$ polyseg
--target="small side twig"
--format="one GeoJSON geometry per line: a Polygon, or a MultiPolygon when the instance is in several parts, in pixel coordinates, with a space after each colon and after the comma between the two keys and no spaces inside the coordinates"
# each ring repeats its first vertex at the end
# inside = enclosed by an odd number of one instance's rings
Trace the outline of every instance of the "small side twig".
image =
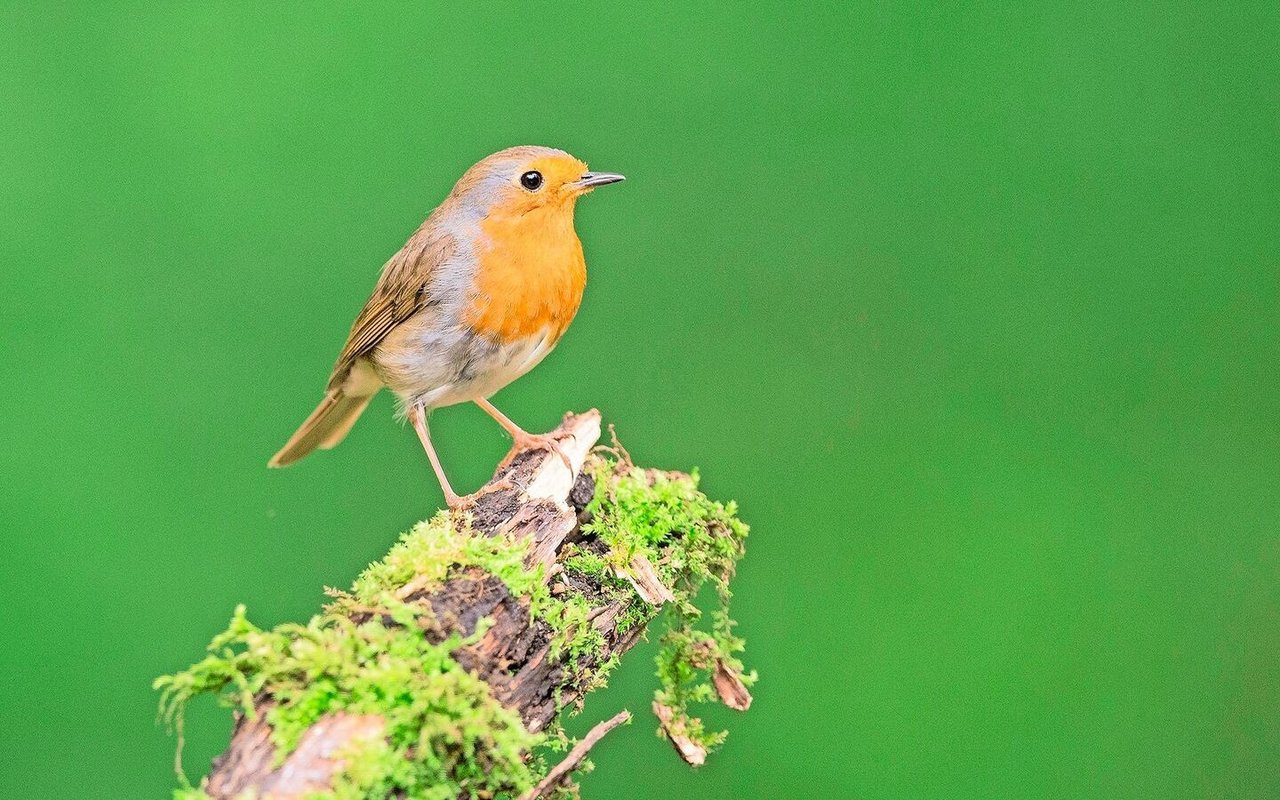
{"type": "Polygon", "coordinates": [[[543,796],[563,780],[580,765],[594,745],[609,732],[620,725],[630,721],[631,715],[629,711],[623,710],[613,717],[596,725],[574,746],[563,760],[549,771],[547,775],[534,787],[521,796],[520,800],[534,800],[543,796]]]}
{"type": "Polygon", "coordinates": [[[601,445],[597,445],[594,450],[611,454],[623,465],[629,470],[634,468],[634,463],[629,452],[623,447],[618,438],[615,427],[611,422],[608,427],[609,434],[612,442],[612,446],[601,445]]]}

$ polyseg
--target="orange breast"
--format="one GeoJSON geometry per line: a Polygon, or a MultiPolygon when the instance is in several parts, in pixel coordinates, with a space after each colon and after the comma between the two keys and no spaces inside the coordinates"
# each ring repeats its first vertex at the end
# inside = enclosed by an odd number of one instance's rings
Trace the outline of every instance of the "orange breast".
{"type": "Polygon", "coordinates": [[[549,333],[552,344],[559,339],[574,317],[580,304],[586,280],[585,263],[580,242],[573,229],[572,214],[551,206],[518,215],[491,216],[480,224],[481,232],[477,246],[477,267],[472,299],[465,318],[474,331],[509,341],[549,333]]]}

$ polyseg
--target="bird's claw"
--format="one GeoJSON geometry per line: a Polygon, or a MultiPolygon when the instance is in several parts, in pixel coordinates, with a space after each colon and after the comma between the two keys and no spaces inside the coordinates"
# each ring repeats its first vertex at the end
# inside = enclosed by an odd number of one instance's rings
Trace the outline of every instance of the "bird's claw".
{"type": "Polygon", "coordinates": [[[446,494],[446,503],[451,511],[462,511],[472,509],[479,501],[484,496],[497,491],[519,488],[514,482],[505,479],[490,482],[474,493],[460,496],[455,494],[451,491],[446,494]]]}
{"type": "Polygon", "coordinates": [[[513,446],[497,467],[498,472],[504,469],[521,453],[528,450],[544,449],[553,452],[558,455],[571,474],[574,472],[574,467],[571,459],[559,444],[558,440],[548,434],[525,434],[516,437],[513,446]]]}

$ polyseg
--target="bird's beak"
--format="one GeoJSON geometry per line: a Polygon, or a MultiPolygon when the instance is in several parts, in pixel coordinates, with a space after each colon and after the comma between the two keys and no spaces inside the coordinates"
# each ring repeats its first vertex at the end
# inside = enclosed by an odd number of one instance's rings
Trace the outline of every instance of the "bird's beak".
{"type": "Polygon", "coordinates": [[[568,186],[582,192],[589,191],[596,187],[623,181],[625,176],[614,173],[592,172],[587,172],[579,180],[568,183],[568,186]]]}

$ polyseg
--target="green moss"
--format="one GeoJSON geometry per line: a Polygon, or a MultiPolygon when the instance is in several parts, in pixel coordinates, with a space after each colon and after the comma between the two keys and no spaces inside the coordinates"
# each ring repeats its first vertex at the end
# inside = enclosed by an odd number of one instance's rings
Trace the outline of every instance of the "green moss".
{"type": "Polygon", "coordinates": [[[379,607],[385,604],[397,604],[406,584],[424,590],[440,585],[457,567],[476,566],[502,579],[514,596],[527,595],[542,587],[540,571],[525,569],[523,562],[526,552],[526,545],[503,538],[475,535],[465,521],[461,528],[454,527],[448,514],[440,511],[432,520],[420,523],[403,536],[385,557],[367,567],[355,581],[350,596],[360,605],[379,607]]]}
{"type": "MultiPolygon", "coordinates": [[[[213,693],[253,716],[255,698],[264,694],[274,701],[268,713],[279,761],[292,752],[307,729],[324,715],[339,712],[381,715],[386,721],[386,740],[363,744],[335,791],[333,797],[381,796],[396,790],[421,798],[449,797],[480,792],[517,794],[537,781],[524,755],[545,738],[526,731],[517,715],[496,703],[484,682],[462,669],[450,653],[468,642],[457,635],[433,645],[424,632],[434,627],[426,605],[406,603],[395,593],[411,581],[416,588],[431,589],[459,568],[478,567],[503,579],[514,593],[529,593],[542,586],[536,573],[523,569],[524,545],[498,537],[484,537],[453,528],[443,513],[407,532],[384,559],[365,569],[349,593],[338,593],[335,602],[305,625],[287,624],[266,632],[249,622],[240,606],[226,631],[212,639],[208,657],[180,673],[158,679],[155,684],[162,692],[162,713],[170,720],[181,715],[183,705],[196,694],[213,693]],[[350,617],[363,611],[367,621],[357,624],[350,617]]],[[[477,639],[486,628],[482,624],[471,638],[477,639]]]]}
{"type": "Polygon", "coordinates": [[[267,632],[249,623],[241,606],[225,632],[213,640],[208,657],[182,673],[157,680],[167,717],[181,713],[181,707],[193,694],[215,693],[253,715],[252,700],[262,692],[274,700],[267,714],[280,760],[295,748],[306,729],[324,715],[339,712],[382,715],[386,722],[386,738],[364,746],[335,796],[380,796],[398,789],[414,797],[450,797],[482,791],[516,793],[531,786],[535,779],[522,757],[542,739],[526,731],[518,717],[493,700],[486,684],[460,667],[450,653],[466,641],[456,636],[432,645],[418,625],[385,626],[378,618],[359,624],[331,613],[316,616],[307,626],[283,625],[267,632]]]}
{"type": "MultiPolygon", "coordinates": [[[[660,698],[684,717],[690,703],[712,699],[706,673],[706,653],[732,659],[742,642],[729,634],[728,585],[747,529],[734,518],[734,508],[710,501],[696,489],[696,478],[643,472],[609,461],[595,462],[597,486],[585,543],[571,546],[551,589],[538,569],[525,569],[526,543],[475,534],[443,513],[407,532],[383,559],[370,565],[347,592],[333,592],[334,601],[305,625],[287,624],[266,631],[252,624],[240,606],[226,630],[211,641],[207,657],[184,671],[157,679],[163,717],[180,725],[183,706],[197,694],[213,694],[253,717],[255,700],[270,699],[267,713],[278,758],[283,761],[314,722],[332,713],[376,714],[385,720],[385,738],[354,744],[332,792],[316,796],[341,800],[392,795],[433,800],[461,796],[514,797],[534,784],[547,770],[543,754],[569,746],[558,724],[537,735],[527,732],[518,716],[494,701],[487,684],[461,668],[451,653],[484,634],[484,621],[468,640],[456,635],[433,645],[426,632],[438,630],[429,607],[406,598],[434,589],[459,572],[479,570],[498,577],[514,595],[528,599],[531,615],[550,627],[552,656],[566,665],[566,683],[584,692],[601,685],[618,661],[591,622],[592,611],[615,600],[622,607],[617,626],[623,632],[648,623],[655,613],[616,572],[638,554],[646,556],[675,594],[659,660],[660,698]],[[710,631],[696,630],[700,615],[693,599],[705,583],[714,584],[719,602],[710,631]]],[[[177,800],[201,800],[205,794],[183,780],[177,800]]],[[[707,744],[719,742],[719,734],[706,734],[707,744]]],[[[690,729],[702,730],[696,719],[688,718],[690,729]]]]}
{"type": "Polygon", "coordinates": [[[689,714],[690,705],[715,701],[716,693],[711,678],[718,660],[741,677],[748,687],[756,681],[755,673],[745,674],[737,654],[744,649],[744,641],[731,633],[734,623],[729,615],[730,583],[743,552],[748,527],[736,518],[736,504],[712,501],[697,489],[699,474],[685,475],[638,469],[625,462],[601,464],[596,474],[598,490],[588,510],[592,519],[583,529],[596,534],[608,547],[607,561],[615,568],[624,568],[636,554],[646,557],[676,598],[666,609],[665,629],[656,661],[660,685],[654,699],[673,710],[675,722],[689,738],[710,751],[723,742],[726,731],[706,731],[701,720],[689,714]],[[699,630],[702,613],[694,602],[706,584],[713,586],[718,607],[712,611],[710,631],[699,630]]]}

